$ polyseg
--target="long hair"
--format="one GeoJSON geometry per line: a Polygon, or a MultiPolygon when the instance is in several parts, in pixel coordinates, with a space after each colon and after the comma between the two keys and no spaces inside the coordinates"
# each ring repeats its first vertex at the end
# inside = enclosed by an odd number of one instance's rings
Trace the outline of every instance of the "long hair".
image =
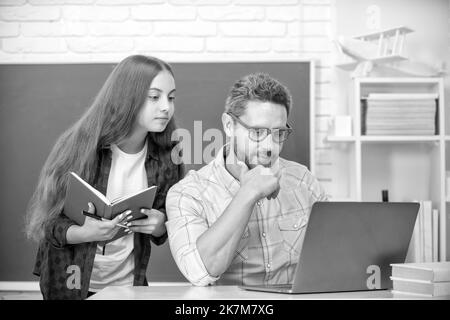
{"type": "MultiPolygon", "coordinates": [[[[70,171],[74,171],[86,181],[92,184],[95,177],[100,150],[125,139],[132,131],[136,118],[148,95],[148,90],[153,80],[161,71],[165,70],[173,74],[171,67],[163,61],[156,58],[139,55],[134,55],[126,58],[117,65],[109,76],[90,107],[84,113],[78,121],[58,138],[41,171],[36,189],[29,203],[26,216],[26,233],[28,238],[38,241],[44,238],[46,228],[60,213],[63,209],[70,171]]],[[[176,142],[171,142],[171,136],[176,127],[174,118],[172,118],[163,132],[149,132],[148,137],[153,149],[162,157],[164,162],[170,161],[170,151],[176,142]]]]}

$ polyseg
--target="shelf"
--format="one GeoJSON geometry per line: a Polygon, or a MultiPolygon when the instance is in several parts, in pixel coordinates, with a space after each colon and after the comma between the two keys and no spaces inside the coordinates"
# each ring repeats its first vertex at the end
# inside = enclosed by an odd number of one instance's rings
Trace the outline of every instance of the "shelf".
{"type": "Polygon", "coordinates": [[[355,142],[356,140],[357,139],[353,136],[328,136],[327,138],[326,136],[326,141],[329,142],[355,142]]]}
{"type": "Polygon", "coordinates": [[[387,101],[391,101],[398,100],[402,101],[406,100],[410,101],[413,100],[434,100],[439,99],[439,95],[436,93],[376,93],[374,94],[372,93],[367,96],[362,97],[361,100],[387,101]]]}
{"type": "MultiPolygon", "coordinates": [[[[436,135],[432,136],[361,136],[360,139],[361,142],[436,142],[440,141],[440,137],[436,135]]],[[[327,142],[355,142],[357,137],[353,136],[328,136],[326,139],[327,142]]],[[[450,141],[450,136],[447,136],[445,140],[450,141]]]]}
{"type": "Polygon", "coordinates": [[[384,84],[389,83],[412,84],[432,84],[430,83],[436,84],[443,80],[439,77],[383,77],[379,78],[363,77],[358,77],[360,78],[356,78],[356,80],[363,84],[384,84]]]}
{"type": "Polygon", "coordinates": [[[361,142],[438,142],[440,139],[440,137],[436,135],[432,136],[361,136],[361,142]]]}
{"type": "MultiPolygon", "coordinates": [[[[450,127],[449,117],[444,115],[448,108],[444,100],[444,81],[442,77],[358,77],[353,79],[352,87],[346,95],[339,96],[335,115],[345,115],[352,118],[350,136],[337,136],[341,131],[334,131],[336,127],[330,126],[327,131],[317,137],[327,144],[320,152],[321,159],[329,159],[331,165],[319,167],[320,174],[327,183],[324,187],[330,195],[329,201],[349,202],[356,201],[381,201],[380,190],[389,190],[390,200],[403,201],[414,199],[429,199],[440,214],[440,220],[445,221],[449,218],[450,202],[446,195],[450,190],[446,186],[447,180],[445,172],[450,170],[450,127]],[[364,114],[367,100],[397,100],[392,105],[409,104],[401,101],[412,101],[418,105],[423,103],[425,99],[434,100],[423,104],[433,103],[438,121],[436,131],[400,131],[410,127],[398,125],[399,131],[367,131],[377,133],[385,133],[389,135],[365,135],[366,130],[364,114]],[[414,132],[418,135],[407,135],[414,132]]],[[[442,261],[448,254],[447,224],[442,222],[439,226],[439,257],[442,261]]]]}

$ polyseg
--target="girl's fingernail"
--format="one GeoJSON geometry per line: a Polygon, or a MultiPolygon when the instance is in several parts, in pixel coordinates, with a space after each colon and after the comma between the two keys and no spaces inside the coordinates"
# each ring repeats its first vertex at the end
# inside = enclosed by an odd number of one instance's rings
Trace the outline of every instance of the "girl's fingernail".
{"type": "Polygon", "coordinates": [[[119,219],[122,219],[123,215],[124,214],[120,214],[119,217],[119,219]]]}
{"type": "Polygon", "coordinates": [[[145,209],[141,209],[141,213],[145,213],[145,209]]]}
{"type": "Polygon", "coordinates": [[[131,222],[129,222],[125,225],[128,227],[132,226],[131,225],[131,222]]]}
{"type": "Polygon", "coordinates": [[[132,218],[132,216],[127,216],[126,219],[128,220],[132,218]]]}

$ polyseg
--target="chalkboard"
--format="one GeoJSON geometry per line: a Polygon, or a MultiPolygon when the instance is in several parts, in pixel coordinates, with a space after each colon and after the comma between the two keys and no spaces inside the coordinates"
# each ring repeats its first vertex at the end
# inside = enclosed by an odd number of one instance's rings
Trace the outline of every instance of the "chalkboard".
{"type": "MultiPolygon", "coordinates": [[[[32,273],[37,247],[34,243],[26,239],[24,233],[24,220],[26,207],[36,185],[40,170],[58,136],[79,118],[82,113],[91,103],[115,64],[31,64],[15,65],[0,65],[0,145],[2,150],[0,160],[0,199],[2,206],[0,214],[0,281],[32,281],[37,279],[32,273]]],[[[228,91],[234,81],[249,73],[256,72],[266,72],[287,85],[293,96],[293,107],[289,120],[295,131],[285,144],[282,156],[286,158],[309,166],[309,109],[311,81],[311,63],[307,61],[292,62],[226,62],[172,63],[175,75],[177,92],[175,116],[179,127],[189,130],[192,134],[192,148],[204,148],[212,142],[201,135],[211,128],[221,129],[221,116],[228,91]],[[201,121],[201,130],[195,125],[195,121],[201,121]]],[[[149,267],[147,273],[149,281],[185,281],[174,262],[167,243],[159,247],[153,246],[149,267]]],[[[193,164],[187,164],[187,170],[200,168],[207,159],[196,159],[192,158],[193,164]]]]}

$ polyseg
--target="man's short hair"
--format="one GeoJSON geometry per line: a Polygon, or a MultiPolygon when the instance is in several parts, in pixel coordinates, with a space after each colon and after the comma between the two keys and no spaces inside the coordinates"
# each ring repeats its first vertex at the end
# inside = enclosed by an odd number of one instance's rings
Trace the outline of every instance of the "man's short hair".
{"type": "Polygon", "coordinates": [[[287,87],[279,81],[265,73],[254,73],[245,76],[234,83],[229,92],[225,105],[225,113],[229,112],[239,117],[243,114],[249,101],[271,102],[285,106],[288,116],[292,105],[292,97],[287,87]]]}

